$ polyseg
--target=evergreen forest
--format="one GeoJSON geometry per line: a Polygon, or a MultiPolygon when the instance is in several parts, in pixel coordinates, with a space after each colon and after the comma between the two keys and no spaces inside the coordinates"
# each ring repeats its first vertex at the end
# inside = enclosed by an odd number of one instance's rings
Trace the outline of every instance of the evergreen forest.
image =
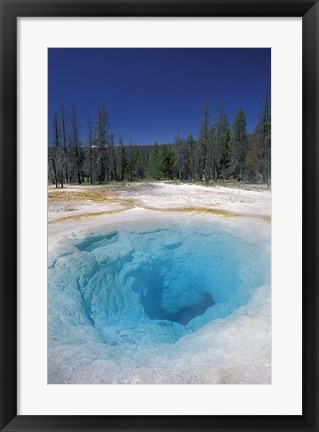
{"type": "Polygon", "coordinates": [[[220,180],[271,184],[271,123],[270,94],[267,90],[253,133],[248,133],[245,113],[242,109],[238,110],[231,125],[222,105],[216,118],[211,120],[208,99],[205,100],[202,117],[196,134],[190,133],[186,136],[181,136],[178,129],[173,143],[163,144],[138,145],[131,142],[125,144],[121,135],[117,138],[113,135],[108,112],[104,104],[100,106],[94,119],[88,118],[87,124],[80,124],[75,106],[68,112],[62,107],[55,112],[49,135],[48,156],[48,182],[58,188],[63,188],[67,183],[86,184],[104,184],[109,182],[167,180],[176,180],[186,182],[216,182],[220,180]]]}

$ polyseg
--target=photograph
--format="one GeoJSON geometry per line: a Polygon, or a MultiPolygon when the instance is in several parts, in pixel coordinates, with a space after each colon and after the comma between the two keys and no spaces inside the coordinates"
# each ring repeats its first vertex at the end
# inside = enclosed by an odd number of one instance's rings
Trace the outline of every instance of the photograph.
{"type": "Polygon", "coordinates": [[[271,160],[271,48],[48,48],[48,143],[47,179],[48,183],[48,240],[47,315],[48,324],[47,363],[47,384],[272,384],[271,220],[272,204],[271,160]]]}
{"type": "Polygon", "coordinates": [[[1,215],[0,350],[0,432],[57,431],[144,431],[318,432],[319,346],[318,262],[319,132],[319,0],[264,1],[260,0],[157,0],[141,1],[39,0],[0,0],[1,71],[0,78],[1,215]]]}

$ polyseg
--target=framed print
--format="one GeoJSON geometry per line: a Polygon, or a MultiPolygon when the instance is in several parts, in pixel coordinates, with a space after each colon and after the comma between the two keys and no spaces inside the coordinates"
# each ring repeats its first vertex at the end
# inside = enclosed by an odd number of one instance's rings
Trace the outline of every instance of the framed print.
{"type": "Polygon", "coordinates": [[[211,1],[203,2],[55,2],[1,1],[1,71],[1,430],[296,430],[318,430],[318,310],[317,233],[318,2],[211,1]]]}

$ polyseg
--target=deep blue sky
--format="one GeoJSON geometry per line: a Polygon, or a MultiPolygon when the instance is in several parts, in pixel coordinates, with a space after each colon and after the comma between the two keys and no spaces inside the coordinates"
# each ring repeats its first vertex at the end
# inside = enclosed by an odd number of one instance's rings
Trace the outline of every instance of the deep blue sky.
{"type": "Polygon", "coordinates": [[[164,49],[134,49],[130,48],[110,49],[97,49],[49,48],[49,75],[48,80],[49,102],[49,125],[51,126],[54,113],[63,104],[68,113],[74,103],[78,113],[82,139],[86,139],[88,115],[95,122],[98,106],[102,104],[106,106],[117,144],[119,135],[123,136],[125,145],[131,139],[134,144],[172,143],[178,129],[183,137],[192,131],[196,138],[206,96],[209,100],[211,119],[216,118],[221,102],[231,122],[237,110],[242,107],[246,115],[249,133],[254,129],[263,103],[266,87],[270,88],[271,74],[271,49],[164,49]]]}

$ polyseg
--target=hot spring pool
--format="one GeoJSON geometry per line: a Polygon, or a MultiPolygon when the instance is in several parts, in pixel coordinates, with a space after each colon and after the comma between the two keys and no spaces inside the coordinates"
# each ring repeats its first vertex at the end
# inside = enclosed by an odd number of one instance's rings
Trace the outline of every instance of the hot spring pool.
{"type": "Polygon", "coordinates": [[[207,214],[158,212],[136,209],[120,214],[52,225],[49,229],[48,282],[48,382],[65,384],[132,383],[266,383],[270,382],[271,313],[270,290],[270,225],[265,221],[246,218],[228,218],[207,214]]]}
{"type": "Polygon", "coordinates": [[[187,335],[193,335],[204,326],[219,319],[225,319],[247,303],[256,289],[270,283],[270,260],[269,249],[260,244],[214,224],[199,222],[194,219],[186,224],[172,223],[159,226],[145,226],[141,223],[118,226],[67,239],[60,252],[50,255],[48,272],[49,344],[56,351],[60,346],[77,347],[77,352],[81,353],[80,346],[90,344],[96,349],[103,350],[103,359],[113,359],[127,356],[131,360],[141,350],[156,352],[156,347],[174,346],[187,335]]]}

